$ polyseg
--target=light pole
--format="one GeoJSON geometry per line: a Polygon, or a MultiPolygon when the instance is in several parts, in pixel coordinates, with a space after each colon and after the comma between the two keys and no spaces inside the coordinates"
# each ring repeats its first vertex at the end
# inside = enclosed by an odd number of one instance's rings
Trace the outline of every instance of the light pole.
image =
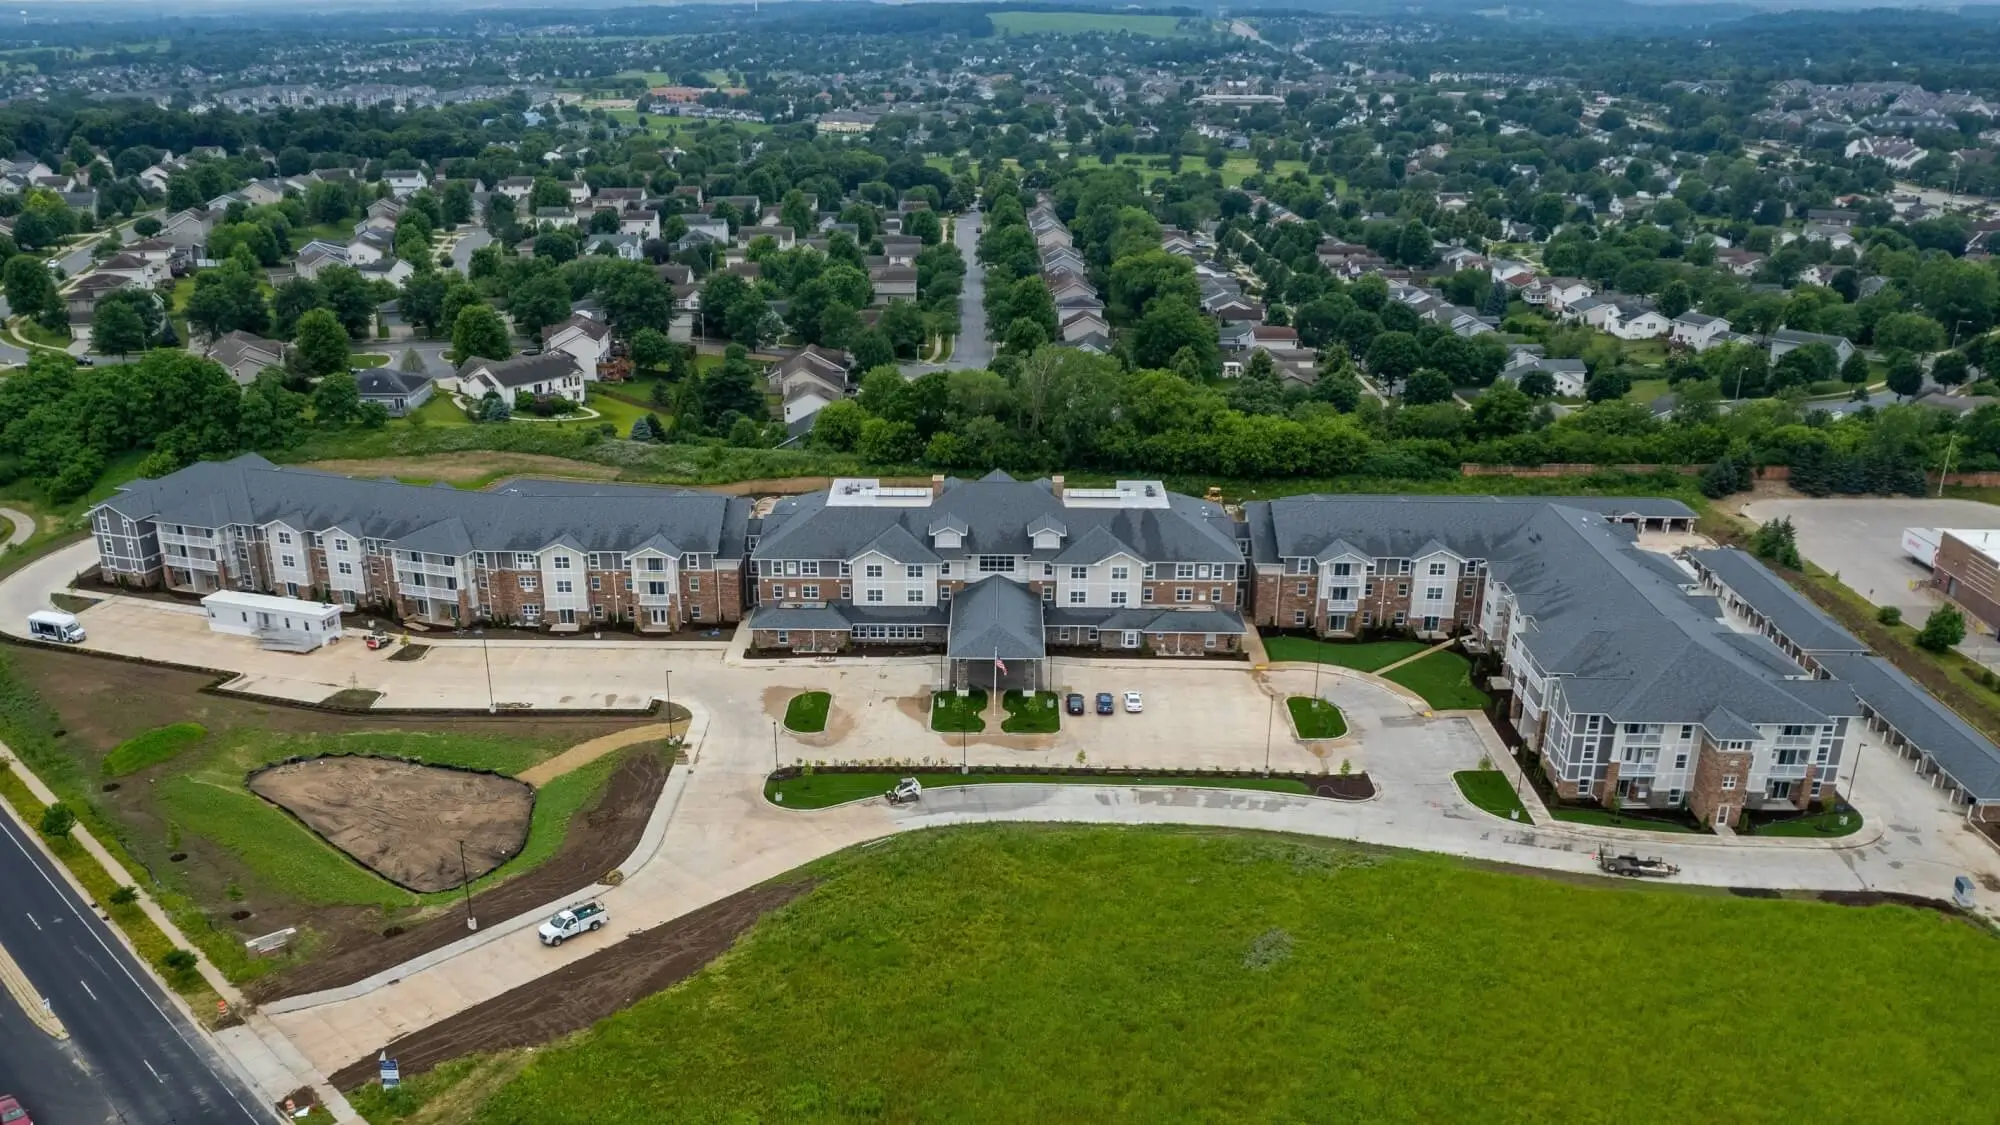
{"type": "Polygon", "coordinates": [[[495,713],[497,709],[497,697],[494,689],[490,663],[490,653],[488,648],[486,631],[483,627],[474,631],[481,641],[482,659],[489,698],[489,714],[495,713]]]}
{"type": "Polygon", "coordinates": [[[1266,745],[1263,774],[1269,776],[1272,740],[1274,725],[1276,696],[1272,695],[1268,698],[1267,715],[1267,730],[1266,745]]]}
{"type": "Polygon", "coordinates": [[[469,931],[477,931],[477,920],[473,912],[469,881],[469,869],[466,863],[463,840],[457,841],[461,868],[461,887],[464,893],[464,902],[466,913],[466,926],[469,931]]]}
{"type": "Polygon", "coordinates": [[[779,761],[778,728],[778,721],[772,720],[772,738],[774,769],[774,773],[780,768],[779,761]]]}
{"type": "Polygon", "coordinates": [[[669,730],[668,741],[670,745],[674,742],[673,725],[675,720],[671,689],[671,669],[667,668],[665,672],[665,688],[666,720],[669,730]]]}
{"type": "Polygon", "coordinates": [[[969,774],[969,735],[962,727],[961,732],[961,749],[962,753],[961,772],[962,776],[969,774]]]}

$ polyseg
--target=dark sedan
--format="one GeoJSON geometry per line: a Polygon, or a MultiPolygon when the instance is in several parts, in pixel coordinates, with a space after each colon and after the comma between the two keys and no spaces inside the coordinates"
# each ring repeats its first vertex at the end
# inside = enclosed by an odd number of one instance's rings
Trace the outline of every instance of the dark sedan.
{"type": "Polygon", "coordinates": [[[1066,696],[1065,704],[1068,715],[1079,716],[1085,714],[1085,701],[1083,695],[1076,693],[1071,693],[1066,696]]]}
{"type": "Polygon", "coordinates": [[[1110,715],[1115,713],[1115,703],[1113,695],[1108,692],[1102,692],[1097,694],[1095,701],[1096,711],[1098,715],[1110,715]]]}

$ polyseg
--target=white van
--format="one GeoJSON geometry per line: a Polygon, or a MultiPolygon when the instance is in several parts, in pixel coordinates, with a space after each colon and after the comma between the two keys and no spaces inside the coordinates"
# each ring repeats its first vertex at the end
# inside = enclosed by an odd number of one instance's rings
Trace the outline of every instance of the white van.
{"type": "Polygon", "coordinates": [[[31,613],[28,618],[29,635],[34,639],[62,643],[80,643],[86,639],[86,632],[74,614],[57,610],[42,610],[31,613]]]}

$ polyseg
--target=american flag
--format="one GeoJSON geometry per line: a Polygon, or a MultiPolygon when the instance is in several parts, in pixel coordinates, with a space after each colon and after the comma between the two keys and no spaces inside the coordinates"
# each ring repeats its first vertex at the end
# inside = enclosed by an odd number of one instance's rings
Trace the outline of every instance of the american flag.
{"type": "Polygon", "coordinates": [[[994,661],[994,665],[997,672],[1003,675],[1007,673],[1007,667],[1003,661],[996,657],[994,661]]]}

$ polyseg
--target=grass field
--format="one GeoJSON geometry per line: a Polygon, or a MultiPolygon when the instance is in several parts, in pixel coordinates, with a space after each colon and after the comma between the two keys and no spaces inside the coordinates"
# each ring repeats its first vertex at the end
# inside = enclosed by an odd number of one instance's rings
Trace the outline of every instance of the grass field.
{"type": "Polygon", "coordinates": [[[1556,820],[1597,826],[1673,833],[1706,834],[1699,827],[1679,820],[1629,815],[1602,808],[1553,805],[1549,811],[1556,820]]]}
{"type": "Polygon", "coordinates": [[[787,729],[799,733],[814,733],[824,731],[830,706],[830,693],[825,691],[811,691],[798,694],[789,701],[783,723],[787,729]]]}
{"type": "Polygon", "coordinates": [[[1135,785],[1228,788],[1307,795],[1310,791],[1305,782],[1283,777],[1212,777],[1200,775],[1048,774],[989,773],[931,769],[910,771],[818,773],[765,783],[765,798],[788,808],[818,809],[883,795],[904,777],[916,777],[926,788],[994,784],[1038,784],[1135,785]]]}
{"type": "Polygon", "coordinates": [[[931,723],[933,731],[977,733],[984,731],[985,723],[982,714],[987,704],[987,694],[982,690],[975,689],[961,698],[956,692],[935,692],[931,723]]]}
{"type": "Polygon", "coordinates": [[[1768,837],[1827,838],[1851,835],[1862,827],[1865,818],[1853,808],[1843,808],[1837,811],[1821,811],[1780,821],[1756,824],[1749,834],[1768,837]]]}
{"type": "Polygon", "coordinates": [[[1371,672],[1421,652],[1429,646],[1422,642],[1410,640],[1391,640],[1364,642],[1326,642],[1302,637],[1275,636],[1264,639],[1268,658],[1274,662],[1317,662],[1371,672]]]}
{"type": "Polygon", "coordinates": [[[1490,697],[1471,683],[1471,664],[1461,653],[1442,649],[1386,673],[1384,677],[1419,693],[1436,710],[1484,708],[1490,697]]]}
{"type": "Polygon", "coordinates": [[[989,17],[996,31],[1003,36],[1035,35],[1074,35],[1096,33],[1112,34],[1121,32],[1150,37],[1175,37],[1193,35],[1194,31],[1183,29],[1177,17],[1162,15],[1137,15],[1091,12],[1010,11],[989,13],[989,17]]]}
{"type": "Polygon", "coordinates": [[[1305,740],[1340,738],[1348,732],[1344,717],[1337,706],[1324,699],[1307,696],[1293,696],[1287,699],[1287,706],[1299,736],[1305,740]]]}
{"type": "Polygon", "coordinates": [[[1526,824],[1533,823],[1513,786],[1504,773],[1497,770],[1468,770],[1454,773],[1453,778],[1463,796],[1475,806],[1496,816],[1526,824]]]}
{"type": "Polygon", "coordinates": [[[131,739],[114,748],[103,761],[103,773],[109,777],[121,777],[171,759],[182,750],[202,740],[207,734],[207,729],[198,723],[182,722],[159,727],[131,739]]]}
{"type": "Polygon", "coordinates": [[[1024,734],[1053,733],[1059,729],[1061,712],[1059,698],[1052,692],[1025,693],[1010,690],[1003,694],[1002,707],[1006,714],[1001,726],[1002,732],[1024,734]]]}
{"type": "Polygon", "coordinates": [[[478,1125],[632,1125],[668,1121],[1316,1121],[1537,1123],[1555,1121],[1970,1121],[1990,1118],[1991,1045],[1985,1014],[2000,997],[2000,942],[1978,927],[1921,910],[1737,898],[1703,890],[1556,880],[1482,870],[1450,857],[1372,853],[1334,842],[1206,831],[1010,826],[931,831],[844,853],[806,868],[821,885],[760,923],[729,954],[690,981],[546,1049],[467,1117],[478,1125]],[[1794,979],[1801,948],[1841,951],[1816,963],[1816,1003],[1747,1002],[1743,981],[1794,979]],[[1619,1079],[1582,1088],[1550,1077],[1582,1073],[1617,1057],[1619,1079]],[[1550,950],[1589,949],[1550,972],[1550,950]],[[1855,1026],[1867,1026],[1866,1065],[1857,1065],[1855,1026]]]}

